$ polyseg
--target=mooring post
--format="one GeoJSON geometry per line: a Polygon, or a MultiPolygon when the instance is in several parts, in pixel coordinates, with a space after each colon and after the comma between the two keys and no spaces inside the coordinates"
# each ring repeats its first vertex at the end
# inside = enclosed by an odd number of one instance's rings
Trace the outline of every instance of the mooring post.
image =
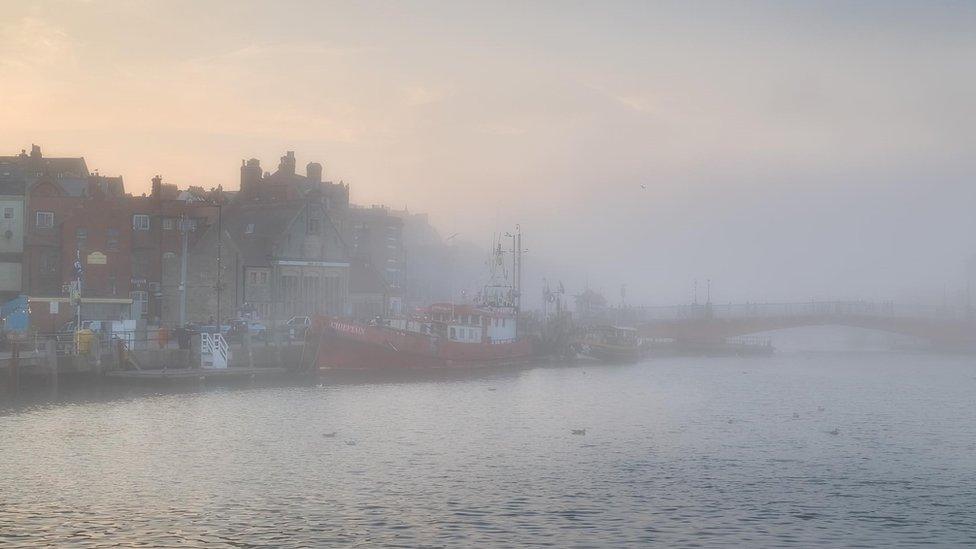
{"type": "Polygon", "coordinates": [[[11,344],[11,357],[8,368],[10,393],[14,395],[17,394],[19,385],[19,343],[14,340],[11,344]]]}
{"type": "Polygon", "coordinates": [[[282,347],[281,343],[282,337],[282,333],[280,330],[276,330],[273,332],[274,342],[274,350],[276,366],[281,367],[283,362],[282,357],[282,347]]]}
{"type": "Polygon", "coordinates": [[[58,385],[58,359],[57,355],[56,344],[53,339],[49,339],[46,343],[46,357],[48,365],[52,389],[57,389],[58,385]]]}
{"type": "Polygon", "coordinates": [[[251,335],[249,329],[246,329],[243,335],[243,342],[244,350],[247,356],[248,364],[248,368],[254,368],[253,354],[252,349],[252,340],[251,335]]]}
{"type": "Polygon", "coordinates": [[[97,376],[101,374],[101,337],[95,337],[92,344],[93,346],[92,350],[94,359],[93,373],[97,376]]]}

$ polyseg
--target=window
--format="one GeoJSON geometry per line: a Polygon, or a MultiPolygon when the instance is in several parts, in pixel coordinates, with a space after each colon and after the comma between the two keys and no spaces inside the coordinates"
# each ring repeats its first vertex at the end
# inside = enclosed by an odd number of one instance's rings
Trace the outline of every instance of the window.
{"type": "Polygon", "coordinates": [[[245,234],[253,234],[255,226],[254,223],[247,223],[245,229],[245,234]]]}
{"type": "Polygon", "coordinates": [[[457,338],[456,331],[455,327],[451,327],[450,330],[450,339],[456,340],[457,338]]]}
{"type": "Polygon", "coordinates": [[[131,262],[132,276],[136,278],[149,278],[151,267],[151,259],[149,253],[145,251],[137,251],[131,255],[131,262]]]}
{"type": "Polygon", "coordinates": [[[85,243],[87,239],[87,229],[83,228],[77,228],[76,231],[76,240],[79,246],[85,243]]]}
{"type": "Polygon", "coordinates": [[[12,207],[4,207],[3,212],[3,218],[6,219],[12,219],[14,216],[14,208],[12,207]]]}
{"type": "Polygon", "coordinates": [[[150,228],[150,219],[148,215],[144,214],[134,214],[133,217],[133,229],[135,230],[148,231],[150,228]]]}
{"type": "Polygon", "coordinates": [[[248,283],[252,285],[266,285],[268,282],[268,271],[263,271],[249,270],[248,273],[248,283]]]}
{"type": "Polygon", "coordinates": [[[148,318],[148,304],[149,306],[148,292],[144,291],[133,291],[129,293],[132,300],[132,317],[136,318],[135,314],[139,314],[139,318],[148,318]]]}
{"type": "Polygon", "coordinates": [[[174,219],[169,217],[167,217],[163,219],[162,224],[164,230],[173,230],[174,228],[174,219]]]}
{"type": "Polygon", "coordinates": [[[114,228],[108,228],[106,232],[107,239],[106,240],[107,249],[110,251],[118,251],[119,247],[119,230],[114,228]]]}
{"type": "Polygon", "coordinates": [[[54,212],[37,211],[36,214],[36,228],[41,229],[49,229],[54,227],[54,212]]]}
{"type": "Polygon", "coordinates": [[[57,275],[59,270],[60,257],[57,251],[44,251],[40,256],[40,272],[42,276],[46,276],[48,277],[57,275]]]}
{"type": "Polygon", "coordinates": [[[116,275],[110,273],[107,278],[107,284],[109,292],[114,296],[117,295],[117,282],[116,275]]]}
{"type": "Polygon", "coordinates": [[[314,217],[308,219],[307,229],[308,234],[319,234],[321,225],[319,219],[314,217]]]}

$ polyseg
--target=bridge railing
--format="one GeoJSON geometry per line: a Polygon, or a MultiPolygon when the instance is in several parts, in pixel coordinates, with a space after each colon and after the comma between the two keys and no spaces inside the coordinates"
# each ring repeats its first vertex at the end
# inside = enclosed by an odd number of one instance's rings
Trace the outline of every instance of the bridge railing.
{"type": "Polygon", "coordinates": [[[620,320],[642,322],[657,320],[688,320],[699,319],[778,318],[822,316],[866,316],[884,318],[917,318],[959,320],[970,317],[970,312],[966,306],[947,306],[898,304],[891,302],[845,301],[815,301],[814,302],[776,303],[699,304],[672,306],[655,306],[635,307],[628,310],[619,310],[617,316],[620,320]]]}

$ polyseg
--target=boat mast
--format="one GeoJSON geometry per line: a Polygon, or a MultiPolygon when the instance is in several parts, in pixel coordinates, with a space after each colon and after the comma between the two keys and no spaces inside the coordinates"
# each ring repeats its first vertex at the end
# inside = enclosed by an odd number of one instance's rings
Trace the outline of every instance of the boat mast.
{"type": "Polygon", "coordinates": [[[520,225],[516,224],[515,241],[515,247],[516,247],[514,259],[514,286],[516,297],[516,315],[520,314],[521,306],[521,297],[522,251],[520,225]]]}

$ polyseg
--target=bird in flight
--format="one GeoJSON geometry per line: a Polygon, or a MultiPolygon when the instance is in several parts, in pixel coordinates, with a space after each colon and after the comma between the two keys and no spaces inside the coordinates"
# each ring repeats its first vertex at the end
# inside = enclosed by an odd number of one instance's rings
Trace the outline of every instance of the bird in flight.
{"type": "Polygon", "coordinates": [[[646,190],[647,189],[647,185],[645,184],[641,184],[641,188],[646,190]]]}

